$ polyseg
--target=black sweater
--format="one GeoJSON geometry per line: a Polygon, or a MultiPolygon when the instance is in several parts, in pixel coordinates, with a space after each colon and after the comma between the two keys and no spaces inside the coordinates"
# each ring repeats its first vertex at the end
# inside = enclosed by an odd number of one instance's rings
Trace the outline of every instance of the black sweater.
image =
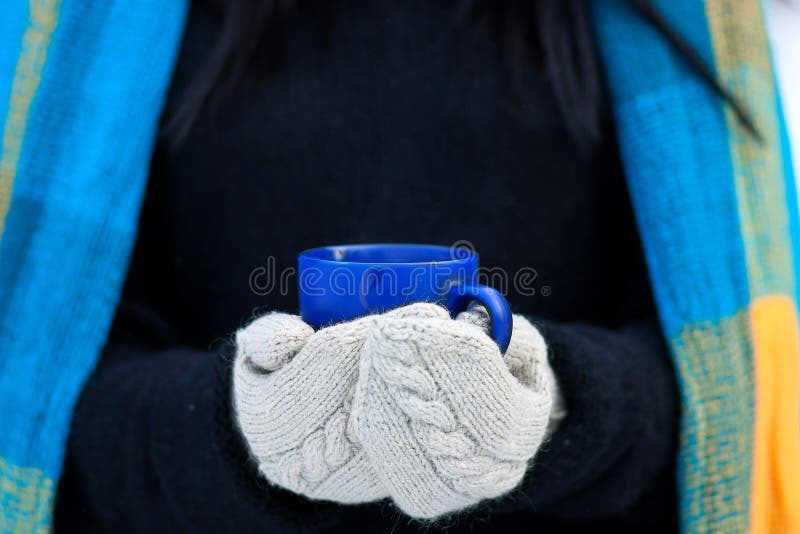
{"type": "MultiPolygon", "coordinates": [[[[512,275],[523,268],[536,270],[531,295],[508,284],[507,297],[515,311],[529,315],[543,330],[570,415],[538,454],[518,491],[447,521],[452,532],[491,530],[537,532],[583,530],[589,521],[618,529],[675,528],[676,510],[673,463],[677,445],[677,389],[657,320],[612,134],[589,150],[579,152],[564,128],[549,86],[533,68],[528,82],[533,97],[524,108],[510,101],[493,32],[476,24],[457,41],[446,33],[453,2],[351,0],[337,3],[324,40],[315,11],[309,8],[291,25],[285,66],[268,77],[251,65],[235,98],[221,101],[216,114],[204,114],[180,150],[157,147],[131,269],[107,347],[76,408],[57,500],[56,529],[86,532],[239,532],[328,531],[403,532],[420,528],[386,502],[357,507],[311,502],[261,481],[231,417],[229,335],[264,309],[297,310],[294,279],[289,277],[289,291],[253,289],[251,273],[274,262],[277,272],[294,266],[297,252],[312,246],[349,242],[416,242],[446,244],[468,239],[481,254],[482,266],[501,268],[512,275]]],[[[208,54],[219,25],[214,14],[194,6],[166,108],[170,110],[208,54]]]]}

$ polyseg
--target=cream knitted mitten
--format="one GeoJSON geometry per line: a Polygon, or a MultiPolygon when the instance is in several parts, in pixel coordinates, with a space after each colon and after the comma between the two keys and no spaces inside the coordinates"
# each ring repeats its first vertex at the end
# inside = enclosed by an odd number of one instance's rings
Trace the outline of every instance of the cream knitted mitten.
{"type": "MultiPolygon", "coordinates": [[[[552,403],[550,377],[514,347],[509,351],[511,358],[506,362],[493,341],[478,327],[465,320],[451,320],[446,309],[434,305],[422,304],[407,307],[396,317],[376,317],[363,350],[353,407],[355,433],[395,503],[407,514],[419,518],[432,518],[471,506],[485,499],[500,496],[517,486],[545,436],[552,403]]],[[[545,352],[543,342],[529,352],[545,352]]]]}
{"type": "Polygon", "coordinates": [[[270,482],[310,498],[347,503],[359,503],[377,500],[387,496],[386,490],[370,466],[363,449],[348,430],[352,400],[361,349],[372,321],[370,317],[335,325],[316,332],[297,316],[271,312],[257,319],[236,334],[237,351],[233,377],[233,392],[238,424],[262,473],[270,482]]]}
{"type": "Polygon", "coordinates": [[[522,317],[516,315],[512,339],[505,358],[485,332],[487,317],[478,309],[452,320],[446,309],[424,302],[321,329],[316,333],[297,316],[273,313],[262,317],[237,333],[237,354],[234,376],[234,401],[241,430],[262,473],[273,483],[308,497],[346,503],[368,502],[390,496],[401,510],[413,517],[431,519],[506,493],[520,483],[529,462],[538,449],[554,419],[553,403],[558,400],[557,385],[546,359],[546,346],[539,332],[522,317]]]}

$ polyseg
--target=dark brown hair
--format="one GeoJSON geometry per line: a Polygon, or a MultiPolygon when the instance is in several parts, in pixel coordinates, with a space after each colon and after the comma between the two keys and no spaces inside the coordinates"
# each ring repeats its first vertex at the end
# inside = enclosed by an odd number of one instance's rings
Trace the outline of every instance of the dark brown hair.
{"type": "MultiPolygon", "coordinates": [[[[586,0],[462,0],[454,14],[454,34],[466,30],[471,21],[489,19],[496,29],[508,75],[510,97],[523,102],[526,94],[524,71],[536,62],[553,90],[566,126],[578,144],[584,145],[598,139],[605,110],[601,77],[588,18],[586,0]]],[[[280,67],[288,31],[299,4],[315,2],[314,9],[335,9],[336,0],[195,0],[209,4],[221,14],[222,26],[216,44],[205,65],[184,93],[175,112],[167,120],[163,133],[173,145],[180,143],[205,105],[224,94],[230,94],[247,66],[255,61],[268,73],[280,67]]],[[[732,94],[722,86],[702,59],[660,15],[649,0],[628,0],[629,5],[658,29],[690,64],[733,108],[746,128],[757,136],[756,130],[746,111],[732,94]]]]}

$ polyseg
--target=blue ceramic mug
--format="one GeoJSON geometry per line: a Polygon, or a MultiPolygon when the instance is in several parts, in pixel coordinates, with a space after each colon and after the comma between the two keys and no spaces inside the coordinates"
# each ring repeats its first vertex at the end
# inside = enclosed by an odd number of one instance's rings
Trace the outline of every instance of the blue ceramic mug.
{"type": "Polygon", "coordinates": [[[300,313],[304,320],[316,328],[416,302],[428,301],[445,305],[454,316],[463,311],[475,300],[486,308],[491,318],[491,334],[503,353],[507,349],[512,333],[512,316],[508,303],[499,291],[478,283],[479,256],[471,250],[443,246],[404,244],[364,244],[323,247],[307,250],[300,254],[298,260],[298,278],[300,313]]]}

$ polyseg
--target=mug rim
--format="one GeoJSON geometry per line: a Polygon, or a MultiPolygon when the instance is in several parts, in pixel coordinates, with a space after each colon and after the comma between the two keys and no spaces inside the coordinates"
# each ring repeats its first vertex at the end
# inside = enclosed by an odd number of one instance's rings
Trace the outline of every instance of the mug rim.
{"type": "Polygon", "coordinates": [[[315,247],[304,250],[298,254],[298,260],[304,259],[323,264],[343,266],[351,265],[378,266],[386,267],[393,266],[421,266],[457,264],[466,263],[479,259],[478,253],[473,250],[465,248],[461,249],[443,245],[406,243],[352,243],[346,244],[315,247]],[[324,252],[334,255],[343,249],[377,250],[388,248],[425,249],[438,252],[449,251],[457,251],[465,257],[443,260],[421,261],[357,261],[332,259],[315,255],[324,252]]]}

